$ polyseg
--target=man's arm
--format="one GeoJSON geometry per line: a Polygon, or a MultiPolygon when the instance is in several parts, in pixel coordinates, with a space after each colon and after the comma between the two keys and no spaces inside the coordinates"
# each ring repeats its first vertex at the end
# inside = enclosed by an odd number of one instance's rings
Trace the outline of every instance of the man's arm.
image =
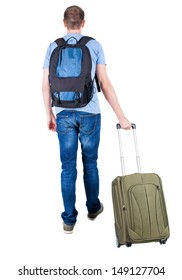
{"type": "Polygon", "coordinates": [[[121,107],[119,103],[117,98],[116,93],[107,75],[106,66],[103,64],[98,64],[96,70],[97,76],[103,93],[106,99],[114,111],[118,119],[122,129],[129,129],[131,128],[131,124],[125,116],[121,107]]]}
{"type": "Polygon", "coordinates": [[[48,78],[49,72],[49,70],[48,69],[44,69],[43,72],[42,90],[44,104],[46,112],[47,118],[47,125],[49,130],[56,131],[56,120],[52,109],[51,102],[51,96],[49,82],[48,78]]]}

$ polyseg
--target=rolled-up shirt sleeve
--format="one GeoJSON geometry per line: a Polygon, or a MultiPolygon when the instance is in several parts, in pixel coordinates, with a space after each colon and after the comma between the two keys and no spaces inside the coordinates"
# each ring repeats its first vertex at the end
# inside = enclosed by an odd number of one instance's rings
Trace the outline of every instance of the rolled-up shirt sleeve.
{"type": "Polygon", "coordinates": [[[104,52],[102,47],[100,43],[98,45],[98,54],[96,64],[106,64],[106,62],[104,52]]]}
{"type": "Polygon", "coordinates": [[[54,42],[50,44],[47,49],[43,65],[43,69],[49,68],[50,57],[54,49],[56,48],[57,44],[54,42]]]}

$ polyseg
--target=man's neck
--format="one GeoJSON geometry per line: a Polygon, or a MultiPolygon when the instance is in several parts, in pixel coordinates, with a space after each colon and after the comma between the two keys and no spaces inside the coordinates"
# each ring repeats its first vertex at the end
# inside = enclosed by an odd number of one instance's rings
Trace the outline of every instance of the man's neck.
{"type": "Polygon", "coordinates": [[[74,30],[69,29],[69,31],[67,28],[67,34],[81,34],[81,29],[72,29],[74,30]]]}

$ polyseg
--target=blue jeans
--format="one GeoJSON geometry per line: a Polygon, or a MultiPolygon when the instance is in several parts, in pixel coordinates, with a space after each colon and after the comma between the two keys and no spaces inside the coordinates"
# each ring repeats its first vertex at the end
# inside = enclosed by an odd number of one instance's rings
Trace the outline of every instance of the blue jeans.
{"type": "Polygon", "coordinates": [[[83,177],[86,196],[86,205],[89,213],[93,213],[99,210],[101,206],[98,196],[99,196],[99,177],[97,165],[98,151],[100,136],[101,117],[100,114],[92,114],[79,111],[65,110],[57,114],[57,131],[60,149],[60,157],[62,165],[61,180],[61,188],[64,206],[64,211],[61,216],[63,220],[66,224],[74,224],[76,221],[78,213],[75,207],[76,197],[77,162],[78,139],[80,141],[81,145],[83,168],[83,177]]]}

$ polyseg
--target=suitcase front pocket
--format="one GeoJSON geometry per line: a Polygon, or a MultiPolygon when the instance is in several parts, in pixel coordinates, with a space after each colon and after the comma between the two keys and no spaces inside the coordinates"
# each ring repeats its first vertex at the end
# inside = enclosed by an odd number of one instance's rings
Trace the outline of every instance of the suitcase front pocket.
{"type": "Polygon", "coordinates": [[[153,239],[153,240],[157,239],[163,235],[167,226],[167,219],[164,201],[163,198],[160,187],[154,184],[150,183],[145,183],[143,184],[138,184],[131,186],[128,190],[128,197],[129,203],[130,213],[128,213],[129,233],[130,237],[134,240],[141,240],[139,239],[146,240],[153,239]]]}

